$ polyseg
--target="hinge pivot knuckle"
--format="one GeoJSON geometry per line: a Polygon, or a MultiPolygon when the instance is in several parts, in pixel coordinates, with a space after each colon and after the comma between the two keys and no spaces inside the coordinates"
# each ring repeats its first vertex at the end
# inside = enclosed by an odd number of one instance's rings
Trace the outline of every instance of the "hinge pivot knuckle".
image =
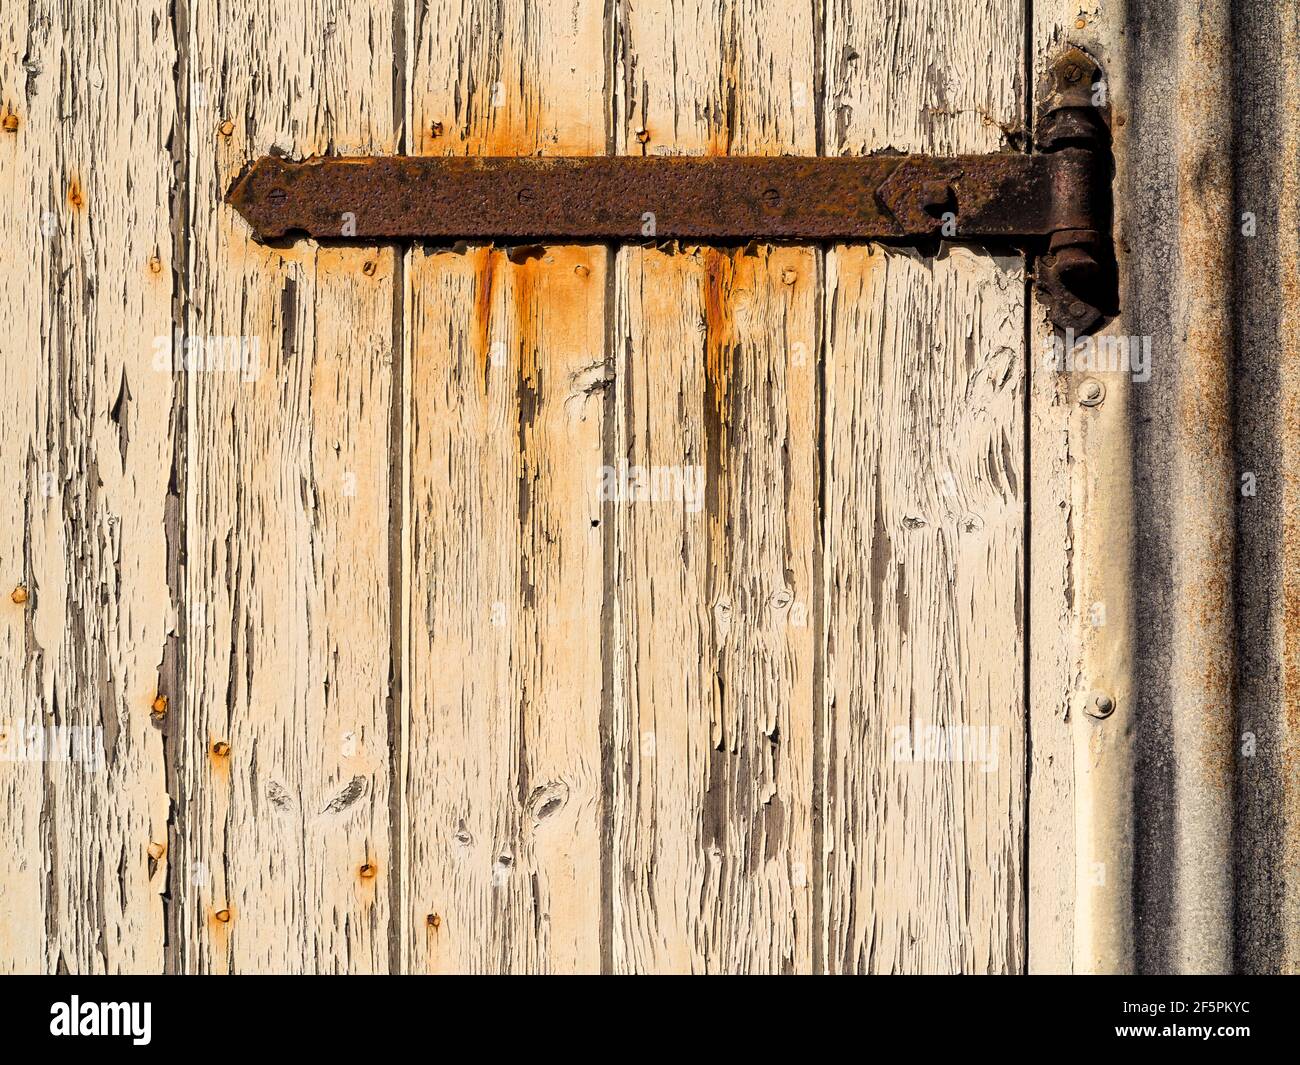
{"type": "Polygon", "coordinates": [[[1106,85],[1099,66],[1084,50],[1071,46],[1053,62],[1043,89],[1035,140],[1038,150],[1063,162],[1054,169],[1052,185],[1052,227],[1045,252],[1035,263],[1035,286],[1054,324],[1078,335],[1092,330],[1101,319],[1117,311],[1117,272],[1111,236],[1111,159],[1106,85]]]}

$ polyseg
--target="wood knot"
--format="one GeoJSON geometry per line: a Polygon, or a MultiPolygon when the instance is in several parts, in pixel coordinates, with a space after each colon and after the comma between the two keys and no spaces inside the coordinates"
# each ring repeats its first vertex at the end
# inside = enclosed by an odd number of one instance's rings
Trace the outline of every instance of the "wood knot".
{"type": "Polygon", "coordinates": [[[569,787],[562,780],[551,782],[533,790],[527,803],[535,821],[540,822],[548,818],[560,810],[569,799],[569,787]]]}

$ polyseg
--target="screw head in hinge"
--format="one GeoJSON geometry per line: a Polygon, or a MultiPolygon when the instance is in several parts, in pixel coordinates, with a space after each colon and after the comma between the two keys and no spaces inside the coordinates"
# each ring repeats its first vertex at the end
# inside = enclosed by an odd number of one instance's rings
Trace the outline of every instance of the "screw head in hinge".
{"type": "Polygon", "coordinates": [[[1104,401],[1106,392],[1104,385],[1098,380],[1094,378],[1087,378],[1080,385],[1078,391],[1079,403],[1086,407],[1097,407],[1104,401]]]}
{"type": "Polygon", "coordinates": [[[1089,696],[1085,709],[1086,713],[1095,718],[1104,719],[1112,715],[1115,709],[1115,703],[1111,696],[1102,692],[1095,692],[1089,696]]]}

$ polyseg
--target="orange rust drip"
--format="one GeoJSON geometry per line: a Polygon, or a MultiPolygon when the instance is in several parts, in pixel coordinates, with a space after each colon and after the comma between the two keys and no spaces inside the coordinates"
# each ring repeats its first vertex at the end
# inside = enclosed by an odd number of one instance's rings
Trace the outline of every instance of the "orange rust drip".
{"type": "Polygon", "coordinates": [[[734,319],[731,304],[735,283],[738,251],[706,247],[701,250],[704,265],[703,304],[705,338],[704,363],[705,511],[709,525],[710,581],[718,579],[729,555],[730,515],[728,478],[735,358],[734,319]]]}
{"type": "Polygon", "coordinates": [[[706,246],[702,251],[705,268],[704,298],[706,391],[712,401],[712,411],[706,413],[717,419],[718,425],[725,428],[729,420],[728,403],[729,384],[734,360],[733,340],[734,324],[730,303],[736,267],[733,251],[706,246]]]}
{"type": "Polygon", "coordinates": [[[474,338],[477,344],[483,370],[483,381],[486,390],[491,358],[491,319],[493,296],[497,282],[498,252],[487,246],[478,248],[474,253],[476,258],[474,312],[474,338]]]}

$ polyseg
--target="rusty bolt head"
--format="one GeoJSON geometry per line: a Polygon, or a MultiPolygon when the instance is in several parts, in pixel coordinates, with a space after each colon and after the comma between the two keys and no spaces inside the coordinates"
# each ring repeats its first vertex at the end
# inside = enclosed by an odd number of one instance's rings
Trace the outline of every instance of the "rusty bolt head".
{"type": "Polygon", "coordinates": [[[368,276],[374,275],[376,271],[376,263],[373,261],[366,261],[363,265],[362,269],[364,274],[368,276]]]}
{"type": "Polygon", "coordinates": [[[581,278],[585,278],[590,275],[590,271],[588,267],[582,264],[575,265],[575,274],[581,278]]]}
{"type": "Polygon", "coordinates": [[[521,204],[528,204],[532,202],[533,198],[533,191],[529,188],[521,188],[517,194],[517,201],[521,204]]]}
{"type": "Polygon", "coordinates": [[[159,693],[151,705],[151,715],[156,719],[162,718],[167,713],[169,702],[168,697],[164,694],[159,693]]]}
{"type": "Polygon", "coordinates": [[[360,866],[359,873],[362,878],[368,879],[375,878],[377,871],[376,866],[368,862],[360,866]]]}
{"type": "Polygon", "coordinates": [[[10,113],[5,116],[3,120],[3,128],[5,132],[13,134],[17,132],[19,127],[19,119],[16,114],[10,113]]]}
{"type": "Polygon", "coordinates": [[[231,136],[233,134],[234,126],[233,120],[225,119],[219,126],[218,131],[222,136],[227,137],[231,136]]]}
{"type": "Polygon", "coordinates": [[[440,914],[432,913],[427,916],[427,922],[429,926],[436,930],[440,927],[441,921],[440,914]]]}
{"type": "Polygon", "coordinates": [[[211,750],[213,755],[220,757],[226,757],[230,752],[231,748],[228,742],[222,741],[218,741],[213,744],[211,750]]]}
{"type": "Polygon", "coordinates": [[[267,196],[268,200],[278,206],[284,203],[287,198],[287,190],[277,187],[270,190],[267,196]]]}
{"type": "Polygon", "coordinates": [[[1102,719],[1109,717],[1114,712],[1115,706],[1113,698],[1107,694],[1098,692],[1093,694],[1089,699],[1085,708],[1087,713],[1095,718],[1102,719]]]}
{"type": "Polygon", "coordinates": [[[19,585],[13,591],[10,598],[15,605],[24,605],[28,600],[28,592],[25,586],[19,585]]]}
{"type": "Polygon", "coordinates": [[[775,188],[768,188],[762,194],[762,200],[765,205],[770,208],[775,208],[780,204],[781,200],[780,192],[775,188]]]}
{"type": "Polygon", "coordinates": [[[231,913],[229,909],[224,908],[215,912],[214,916],[216,920],[222,923],[228,923],[231,919],[231,913]]]}
{"type": "Polygon", "coordinates": [[[784,284],[788,286],[794,285],[797,279],[797,273],[794,269],[788,268],[782,271],[781,279],[784,284]]]}
{"type": "Polygon", "coordinates": [[[648,143],[650,136],[648,129],[641,127],[636,130],[635,134],[638,141],[643,144],[648,143]]]}
{"type": "Polygon", "coordinates": [[[431,125],[430,130],[431,136],[435,138],[441,137],[444,131],[444,127],[442,121],[434,121],[431,125]]]}
{"type": "Polygon", "coordinates": [[[1083,77],[1083,70],[1076,64],[1070,63],[1065,70],[1065,79],[1071,83],[1076,83],[1083,77]]]}
{"type": "Polygon", "coordinates": [[[1103,384],[1094,378],[1087,378],[1080,385],[1078,393],[1079,403],[1086,407],[1095,407],[1100,405],[1105,397],[1105,388],[1103,384]]]}
{"type": "Polygon", "coordinates": [[[162,271],[162,264],[161,259],[157,256],[152,256],[149,260],[149,267],[151,272],[157,274],[162,271]]]}

